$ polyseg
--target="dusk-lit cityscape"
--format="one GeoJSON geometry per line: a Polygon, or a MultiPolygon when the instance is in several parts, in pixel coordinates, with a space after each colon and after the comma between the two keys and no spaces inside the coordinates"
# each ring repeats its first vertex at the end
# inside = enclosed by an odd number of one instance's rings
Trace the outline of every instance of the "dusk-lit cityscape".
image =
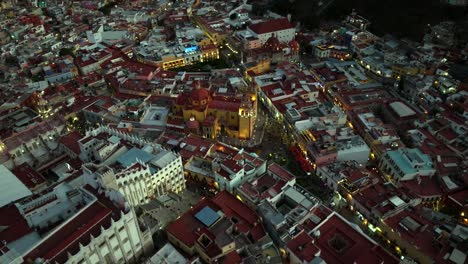
{"type": "Polygon", "coordinates": [[[468,0],[112,0],[0,0],[0,264],[203,264],[468,264],[468,0]]]}

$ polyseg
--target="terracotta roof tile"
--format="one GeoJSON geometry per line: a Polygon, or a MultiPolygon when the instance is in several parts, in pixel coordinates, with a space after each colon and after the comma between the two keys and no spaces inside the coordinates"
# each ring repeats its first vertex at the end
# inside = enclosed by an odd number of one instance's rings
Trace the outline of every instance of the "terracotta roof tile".
{"type": "Polygon", "coordinates": [[[250,29],[254,32],[258,34],[262,34],[271,33],[278,31],[294,28],[292,24],[285,18],[281,18],[279,19],[275,19],[258,23],[249,26],[250,29]]]}
{"type": "Polygon", "coordinates": [[[83,138],[83,137],[79,132],[75,131],[61,137],[59,141],[60,143],[69,149],[76,154],[80,155],[80,148],[78,142],[79,140],[83,138]]]}
{"type": "Polygon", "coordinates": [[[37,172],[26,163],[23,163],[12,170],[13,174],[15,174],[18,179],[29,189],[33,189],[37,186],[46,182],[46,180],[42,175],[37,172]]]}
{"type": "Polygon", "coordinates": [[[32,258],[30,259],[43,258],[52,262],[56,261],[60,263],[65,262],[68,258],[67,251],[75,255],[79,250],[79,242],[83,245],[89,244],[92,235],[96,238],[101,232],[101,226],[109,227],[112,210],[105,207],[100,203],[96,201],[64,226],[51,235],[51,236],[33,249],[24,259],[32,258]]]}

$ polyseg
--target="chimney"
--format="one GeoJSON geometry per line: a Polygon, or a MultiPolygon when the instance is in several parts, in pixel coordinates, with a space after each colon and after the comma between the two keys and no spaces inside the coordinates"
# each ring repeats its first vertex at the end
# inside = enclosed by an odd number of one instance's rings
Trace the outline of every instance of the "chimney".
{"type": "Polygon", "coordinates": [[[313,234],[314,238],[317,239],[320,237],[320,230],[316,230],[313,234]]]}
{"type": "Polygon", "coordinates": [[[287,17],[288,21],[291,22],[291,14],[288,14],[287,17]]]}

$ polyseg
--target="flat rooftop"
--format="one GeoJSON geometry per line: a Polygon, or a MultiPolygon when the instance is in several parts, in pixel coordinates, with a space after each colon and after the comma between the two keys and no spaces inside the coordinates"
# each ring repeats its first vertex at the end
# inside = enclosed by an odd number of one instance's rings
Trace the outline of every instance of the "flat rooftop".
{"type": "Polygon", "coordinates": [[[30,195],[32,195],[32,192],[9,170],[2,164],[0,167],[0,207],[1,207],[9,203],[30,195]]]}
{"type": "Polygon", "coordinates": [[[393,102],[389,104],[389,105],[394,112],[400,117],[405,117],[412,116],[416,114],[416,112],[414,111],[408,106],[402,102],[396,101],[398,102],[393,102]]]}
{"type": "Polygon", "coordinates": [[[169,112],[169,108],[152,106],[147,109],[146,110],[141,121],[142,124],[149,125],[161,126],[165,126],[167,118],[169,112]]]}

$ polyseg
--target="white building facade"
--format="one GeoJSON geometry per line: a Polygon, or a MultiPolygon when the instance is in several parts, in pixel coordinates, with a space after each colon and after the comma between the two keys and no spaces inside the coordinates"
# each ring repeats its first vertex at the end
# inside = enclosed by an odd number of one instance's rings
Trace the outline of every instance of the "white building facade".
{"type": "Polygon", "coordinates": [[[120,152],[120,148],[116,147],[118,155],[107,155],[112,161],[102,160],[99,164],[89,163],[84,165],[83,169],[85,176],[85,182],[92,184],[98,182],[107,188],[112,188],[121,192],[126,198],[130,204],[134,206],[146,203],[153,199],[169,192],[178,193],[185,189],[185,183],[184,168],[181,156],[171,151],[163,149],[157,144],[151,143],[137,137],[123,134],[116,130],[111,129],[107,127],[101,127],[88,134],[80,143],[83,155],[87,155],[85,151],[89,151],[99,145],[92,145],[94,141],[99,140],[94,138],[90,139],[88,138],[100,133],[108,133],[108,142],[117,142],[121,140],[131,141],[136,146],[141,147],[128,150],[124,147],[125,151],[120,152]]]}
{"type": "Polygon", "coordinates": [[[97,264],[100,263],[140,263],[139,258],[145,254],[145,248],[152,246],[152,239],[150,233],[140,234],[137,218],[133,210],[129,210],[126,214],[122,212],[120,219],[117,221],[112,221],[112,225],[107,229],[101,227],[101,235],[92,239],[88,245],[80,247],[80,251],[70,257],[66,263],[74,264],[83,263],[97,264]]]}
{"type": "MultiPolygon", "coordinates": [[[[15,258],[9,257],[10,261],[21,263],[68,263],[72,264],[83,263],[91,264],[106,263],[140,263],[141,257],[148,254],[153,245],[151,234],[149,230],[140,227],[135,213],[119,192],[109,189],[103,189],[97,185],[92,186],[88,185],[77,189],[65,183],[46,191],[43,196],[31,196],[1,208],[1,212],[7,214],[12,219],[3,219],[2,223],[13,230],[19,230],[5,237],[0,233],[0,237],[4,242],[2,248],[15,253],[15,258]]],[[[0,262],[4,263],[5,258],[0,255],[0,262]]]]}
{"type": "Polygon", "coordinates": [[[284,43],[288,43],[294,39],[296,33],[295,29],[286,18],[281,19],[276,19],[262,22],[249,26],[248,30],[253,36],[259,40],[260,45],[263,45],[270,37],[275,36],[279,41],[284,43]]]}

